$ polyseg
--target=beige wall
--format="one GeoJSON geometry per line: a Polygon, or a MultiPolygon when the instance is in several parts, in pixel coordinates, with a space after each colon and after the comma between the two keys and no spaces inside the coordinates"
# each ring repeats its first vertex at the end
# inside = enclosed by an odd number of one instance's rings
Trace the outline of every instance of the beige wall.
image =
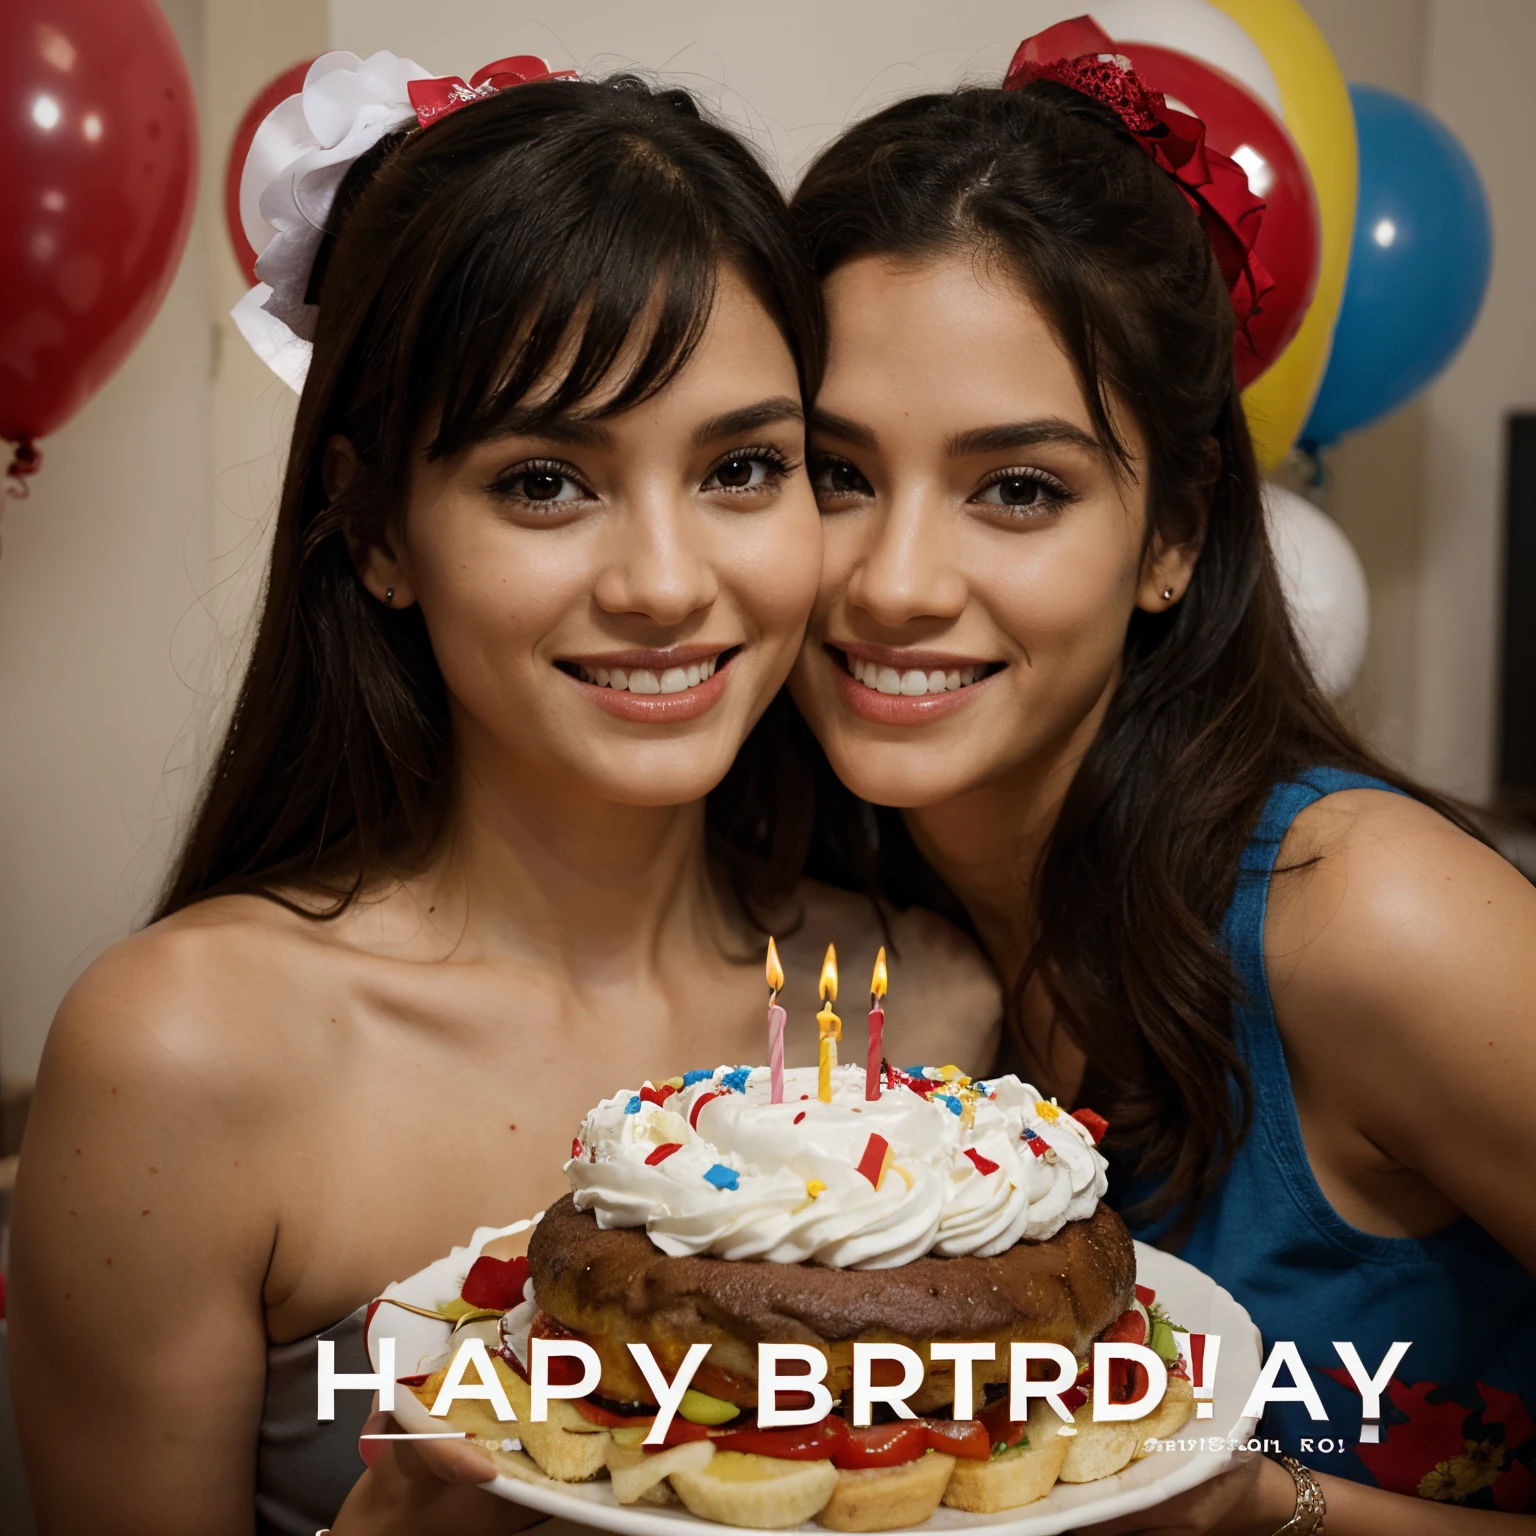
{"type": "MultiPolygon", "coordinates": [[[[637,62],[688,85],[738,123],[791,174],[841,123],[889,99],[964,76],[996,79],[1018,38],[1062,14],[1060,0],[788,0],[771,7],[692,0],[557,0],[519,11],[499,0],[163,0],[198,76],[205,158],[202,211],[178,280],[141,350],[78,419],[46,445],[49,461],[31,500],[8,510],[0,587],[0,1065],[9,1076],[31,1073],[57,1000],[88,959],[138,921],[157,884],[224,699],[260,574],[292,399],[250,356],[225,316],[242,287],[222,232],[221,178],[229,137],[245,103],[273,73],[328,46],[396,50],[444,72],[465,72],[505,52],[541,51],[555,63],[603,70],[637,62]]],[[[1373,645],[1350,704],[1385,751],[1450,787],[1478,794],[1490,783],[1501,411],[1535,403],[1532,302],[1519,265],[1536,236],[1536,199],[1521,147],[1532,139],[1532,104],[1517,71],[1536,50],[1536,7],[1527,0],[1308,0],[1349,76],[1425,98],[1466,140],[1491,182],[1498,242],[1493,299],[1465,355],[1426,399],[1344,445],[1334,456],[1324,499],[1359,548],[1372,581],[1373,645]]]]}

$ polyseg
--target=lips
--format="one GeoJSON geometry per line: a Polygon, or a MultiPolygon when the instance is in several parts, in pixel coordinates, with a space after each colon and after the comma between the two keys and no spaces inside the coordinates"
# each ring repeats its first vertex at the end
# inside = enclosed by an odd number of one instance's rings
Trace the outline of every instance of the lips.
{"type": "Polygon", "coordinates": [[[722,650],[692,647],[665,652],[627,652],[558,663],[560,669],[601,709],[619,718],[653,724],[672,724],[694,719],[710,710],[725,693],[731,673],[730,664],[741,649],[733,646],[722,650]]]}
{"type": "Polygon", "coordinates": [[[925,724],[947,717],[967,705],[978,691],[1003,670],[1003,664],[948,656],[938,653],[860,646],[857,651],[826,647],[833,661],[839,694],[852,713],[875,724],[901,726],[925,724]]]}

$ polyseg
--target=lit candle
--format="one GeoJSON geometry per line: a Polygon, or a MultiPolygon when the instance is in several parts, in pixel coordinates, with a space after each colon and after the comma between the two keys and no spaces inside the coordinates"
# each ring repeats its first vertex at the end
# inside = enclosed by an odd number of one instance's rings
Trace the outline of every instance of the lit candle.
{"type": "Polygon", "coordinates": [[[835,946],[829,944],[824,960],[819,985],[819,992],[823,1005],[816,1017],[819,1029],[819,1064],[818,1097],[822,1103],[830,1103],[832,1095],[831,1075],[838,1062],[837,1043],[841,1036],[841,1021],[830,1006],[837,998],[838,977],[835,946]]]}
{"type": "Polygon", "coordinates": [[[786,1012],[777,1002],[778,995],[785,982],[774,939],[770,935],[765,970],[767,984],[770,990],[770,1001],[768,1011],[768,1056],[771,1078],[771,1103],[783,1103],[783,1061],[786,1012]]]}
{"type": "Polygon", "coordinates": [[[871,980],[871,1007],[868,1017],[868,1046],[865,1095],[868,1102],[880,1098],[884,1013],[881,1002],[887,991],[888,981],[885,950],[882,945],[878,952],[871,980]]]}

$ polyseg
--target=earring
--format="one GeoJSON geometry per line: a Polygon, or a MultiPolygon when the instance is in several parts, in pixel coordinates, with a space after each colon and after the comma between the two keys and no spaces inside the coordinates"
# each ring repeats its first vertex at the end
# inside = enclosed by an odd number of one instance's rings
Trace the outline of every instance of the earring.
{"type": "Polygon", "coordinates": [[[1171,601],[1174,596],[1173,587],[1169,586],[1163,590],[1162,596],[1165,601],[1171,601]]]}
{"type": "Polygon", "coordinates": [[[384,601],[387,607],[392,607],[395,594],[395,588],[391,586],[387,588],[384,601]]]}

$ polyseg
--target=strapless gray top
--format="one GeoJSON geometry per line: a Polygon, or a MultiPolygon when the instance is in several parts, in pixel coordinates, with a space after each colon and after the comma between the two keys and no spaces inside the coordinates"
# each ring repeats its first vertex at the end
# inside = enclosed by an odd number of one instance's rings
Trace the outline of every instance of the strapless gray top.
{"type": "Polygon", "coordinates": [[[255,1508],[258,1536],[311,1536],[332,1524],[350,1490],[365,1469],[358,1453],[358,1437],[372,1408],[372,1393],[359,1390],[338,1390],[335,1395],[335,1418],[327,1423],[316,1420],[318,1344],[322,1340],[334,1341],[336,1373],[370,1373],[364,1340],[365,1305],[333,1326],[291,1342],[268,1346],[265,1394],[259,1432],[255,1508]]]}

